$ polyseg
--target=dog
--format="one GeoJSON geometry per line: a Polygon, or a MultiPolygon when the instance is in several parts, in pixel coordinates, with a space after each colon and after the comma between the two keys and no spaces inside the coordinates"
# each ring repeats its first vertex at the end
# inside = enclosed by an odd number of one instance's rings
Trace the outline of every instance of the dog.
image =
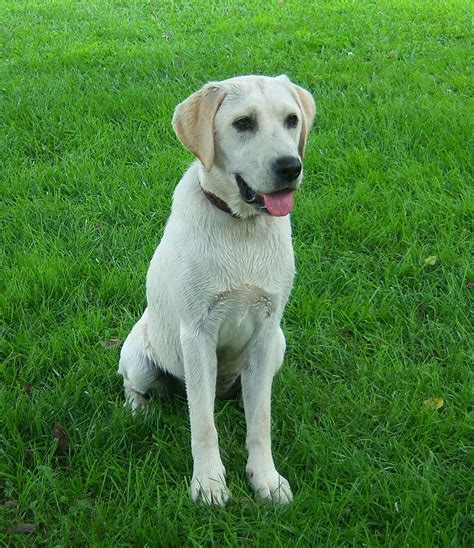
{"type": "Polygon", "coordinates": [[[126,401],[134,412],[146,405],[148,392],[181,383],[185,386],[190,417],[193,470],[191,493],[193,500],[223,507],[230,496],[226,483],[226,472],[220,456],[214,417],[215,396],[228,396],[241,389],[247,427],[246,444],[248,455],[246,473],[252,486],[261,499],[287,505],[293,498],[288,481],[277,472],[271,450],[270,414],[272,380],[283,361],[286,344],[280,323],[293,283],[295,269],[289,215],[293,205],[293,197],[302,180],[305,145],[315,116],[315,104],[311,94],[283,76],[242,76],[207,84],[176,107],[173,118],[173,127],[180,141],[196,158],[175,189],[171,213],[162,238],[152,258],[147,277],[147,308],[128,336],[121,350],[118,372],[123,376],[126,401]]]}

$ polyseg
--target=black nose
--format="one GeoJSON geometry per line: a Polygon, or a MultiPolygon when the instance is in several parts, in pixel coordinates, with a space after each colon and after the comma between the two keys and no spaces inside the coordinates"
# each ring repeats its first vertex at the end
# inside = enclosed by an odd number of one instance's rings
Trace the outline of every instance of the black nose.
{"type": "Polygon", "coordinates": [[[289,183],[293,181],[300,175],[302,168],[302,164],[299,158],[290,156],[285,156],[279,158],[275,160],[273,164],[273,168],[275,173],[279,179],[289,183]]]}

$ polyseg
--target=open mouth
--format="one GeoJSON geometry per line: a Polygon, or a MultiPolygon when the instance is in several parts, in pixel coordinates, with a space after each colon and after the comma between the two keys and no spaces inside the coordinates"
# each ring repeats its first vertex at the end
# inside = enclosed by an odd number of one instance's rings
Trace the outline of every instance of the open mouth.
{"type": "Polygon", "coordinates": [[[290,213],[293,207],[293,190],[289,189],[285,189],[267,194],[260,194],[251,189],[251,188],[239,174],[236,174],[236,179],[241,197],[247,204],[253,204],[258,211],[264,212],[274,216],[285,216],[290,213]]]}
{"type": "Polygon", "coordinates": [[[236,179],[242,199],[249,204],[255,204],[258,210],[259,209],[265,210],[265,206],[261,195],[257,193],[250,188],[242,177],[238,174],[236,174],[236,179]]]}

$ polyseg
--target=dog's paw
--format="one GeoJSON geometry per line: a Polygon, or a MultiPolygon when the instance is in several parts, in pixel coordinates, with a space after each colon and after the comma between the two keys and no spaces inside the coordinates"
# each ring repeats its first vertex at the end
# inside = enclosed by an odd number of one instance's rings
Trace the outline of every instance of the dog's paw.
{"type": "Polygon", "coordinates": [[[209,505],[220,506],[224,506],[230,497],[230,493],[226,485],[225,476],[225,470],[223,466],[194,472],[191,484],[191,495],[193,500],[197,502],[203,502],[209,505]]]}
{"type": "Polygon", "coordinates": [[[261,472],[257,474],[251,469],[247,468],[247,476],[254,490],[264,501],[283,505],[288,504],[292,501],[293,497],[291,489],[287,480],[276,471],[275,469],[261,472]]]}
{"type": "Polygon", "coordinates": [[[133,415],[140,410],[144,410],[147,405],[147,398],[143,395],[136,391],[130,388],[125,388],[125,396],[126,402],[125,400],[124,406],[130,409],[133,415]]]}

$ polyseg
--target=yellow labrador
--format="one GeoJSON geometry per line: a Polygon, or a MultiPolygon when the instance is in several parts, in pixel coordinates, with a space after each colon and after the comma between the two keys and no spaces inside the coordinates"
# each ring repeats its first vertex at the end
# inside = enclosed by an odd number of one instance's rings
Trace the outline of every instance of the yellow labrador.
{"type": "Polygon", "coordinates": [[[276,470],[271,452],[270,417],[272,378],[283,362],[286,340],[279,324],[293,283],[294,263],[289,215],[293,205],[293,197],[302,180],[302,162],[307,136],[315,116],[315,104],[309,92],[294,84],[286,77],[244,76],[207,84],[176,107],[172,125],[181,142],[197,157],[179,183],[174,193],[172,209],[163,237],[152,259],[147,276],[147,308],[127,338],[121,352],[119,372],[123,377],[126,397],[133,411],[145,405],[148,391],[172,384],[174,380],[185,384],[190,415],[192,452],[194,465],[191,489],[193,499],[223,506],[229,498],[214,420],[214,397],[233,393],[241,385],[247,428],[246,446],[248,451],[247,474],[253,488],[262,498],[279,503],[287,503],[293,498],[289,484],[276,470]]]}

